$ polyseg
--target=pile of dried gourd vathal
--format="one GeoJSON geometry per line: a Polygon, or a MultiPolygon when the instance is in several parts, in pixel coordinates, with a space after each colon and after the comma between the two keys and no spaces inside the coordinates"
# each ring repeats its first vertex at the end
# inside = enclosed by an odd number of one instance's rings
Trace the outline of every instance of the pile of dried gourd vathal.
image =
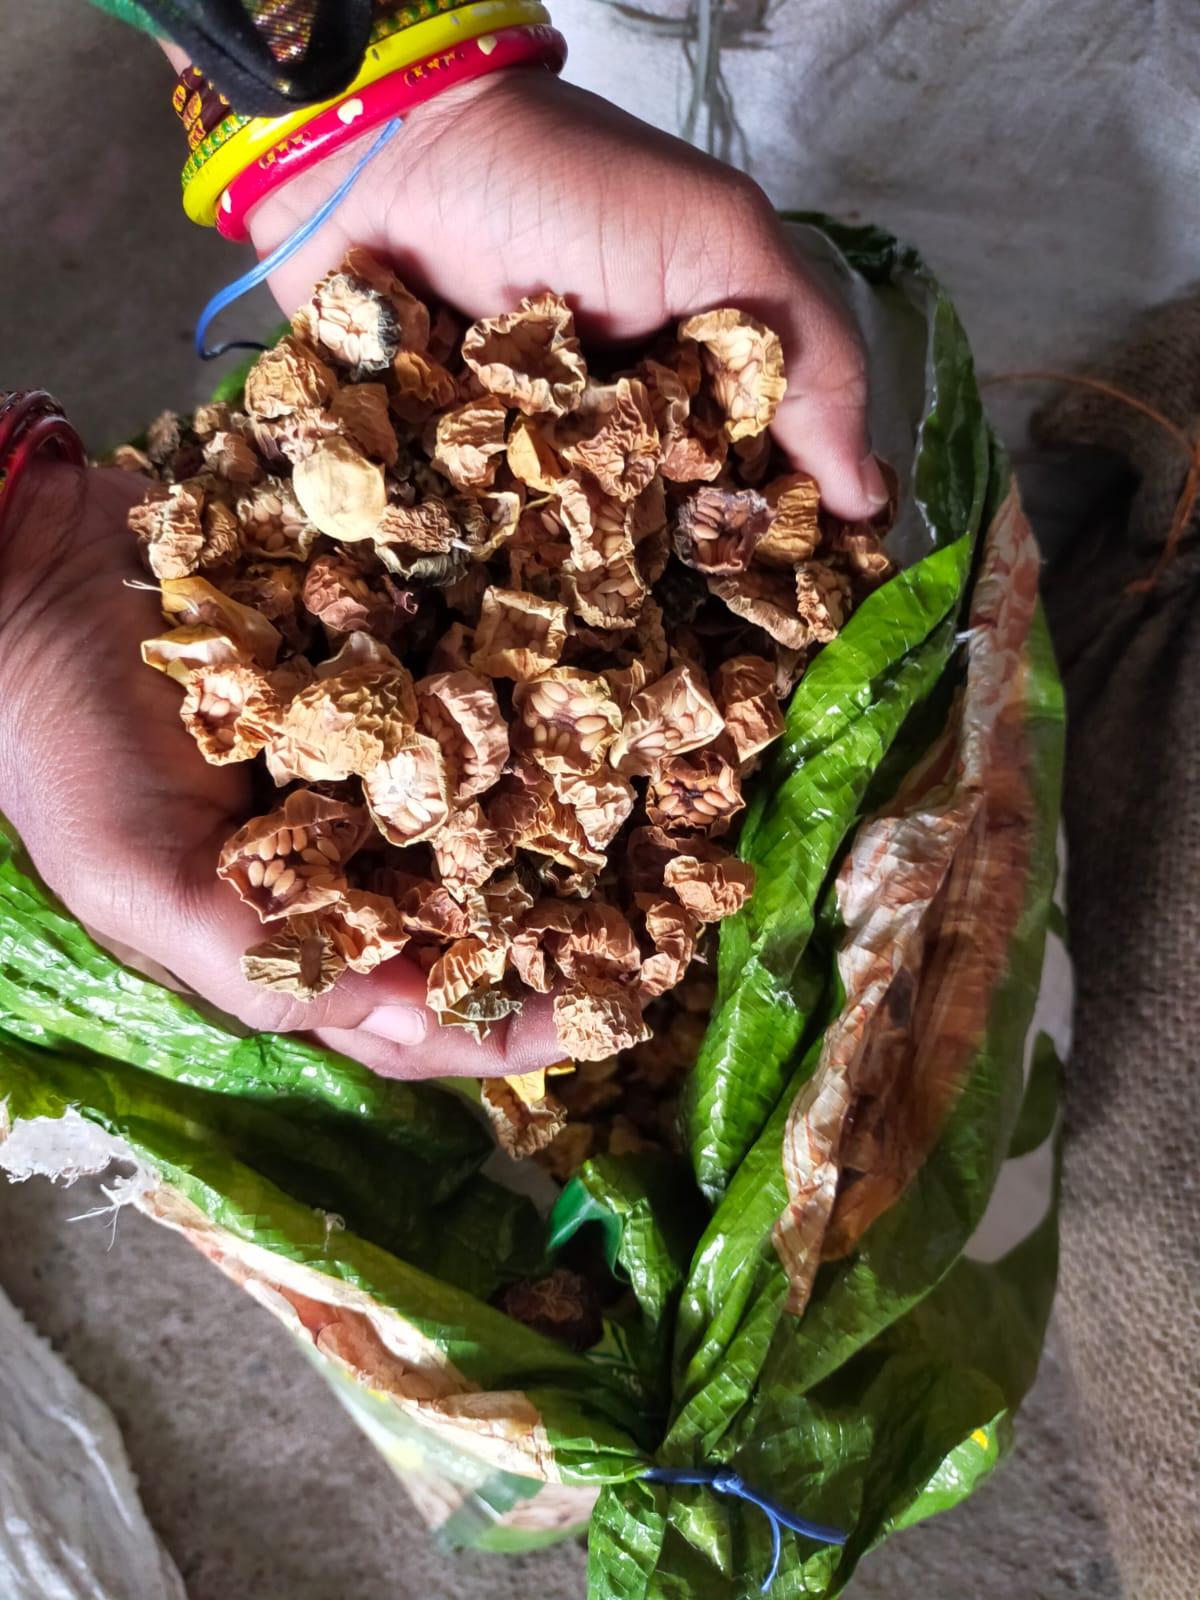
{"type": "Polygon", "coordinates": [[[814,480],[787,468],[767,431],[786,387],[779,338],[736,308],[695,315],[636,355],[584,356],[568,305],[549,292],[465,329],[445,308],[432,313],[380,263],[358,249],[318,286],[287,334],[249,370],[242,409],[208,404],[186,422],[168,413],[116,461],[153,479],[130,520],[170,630],[143,643],[144,660],[183,685],[182,718],[208,762],[262,761],[282,799],[227,840],[218,872],[263,919],[265,940],[244,955],[246,977],[307,999],[400,953],[426,971],[428,1005],[443,1023],[481,1030],[520,1007],[530,992],[551,993],[563,1068],[484,1083],[483,1099],[503,1147],[565,1177],[591,1154],[671,1144],[674,1100],[708,1018],[714,926],[746,903],[754,875],[729,849],[750,776],[783,725],[781,707],[809,661],[891,568],[880,542],[893,508],[871,524],[846,525],[823,512],[814,480]]]}

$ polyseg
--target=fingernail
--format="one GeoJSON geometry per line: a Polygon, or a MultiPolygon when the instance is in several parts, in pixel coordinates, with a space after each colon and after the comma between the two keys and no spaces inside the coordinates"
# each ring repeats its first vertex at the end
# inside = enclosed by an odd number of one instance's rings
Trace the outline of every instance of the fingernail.
{"type": "Polygon", "coordinates": [[[872,511],[880,510],[888,503],[889,491],[878,461],[873,455],[868,455],[860,465],[859,472],[861,490],[870,503],[872,511]]]}
{"type": "Polygon", "coordinates": [[[417,1008],[401,1005],[380,1006],[368,1014],[360,1026],[367,1032],[401,1045],[414,1045],[420,1043],[426,1036],[428,1025],[425,1013],[417,1008]]]}

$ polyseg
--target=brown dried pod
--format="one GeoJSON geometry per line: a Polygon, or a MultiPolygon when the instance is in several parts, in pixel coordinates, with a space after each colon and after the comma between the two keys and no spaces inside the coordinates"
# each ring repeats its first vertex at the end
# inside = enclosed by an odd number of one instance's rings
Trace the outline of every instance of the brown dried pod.
{"type": "Polygon", "coordinates": [[[248,416],[235,418],[235,425],[244,433],[266,465],[273,469],[296,464],[308,458],[325,441],[341,434],[341,426],[327,408],[303,407],[286,416],[273,419],[264,419],[248,416]]]}
{"type": "Polygon", "coordinates": [[[335,654],[314,668],[314,677],[323,680],[354,674],[370,676],[382,673],[385,678],[394,679],[389,686],[398,696],[402,714],[407,721],[412,722],[416,714],[416,704],[411,677],[394,653],[379,639],[365,632],[355,632],[348,635],[335,654]]]}
{"type": "Polygon", "coordinates": [[[248,488],[263,477],[262,463],[243,435],[230,430],[214,432],[204,443],[203,460],[208,470],[221,480],[240,489],[248,488]]]}
{"type": "Polygon", "coordinates": [[[493,587],[484,594],[479,622],[475,630],[471,668],[494,678],[509,678],[520,681],[551,668],[560,659],[567,635],[567,611],[563,605],[520,592],[493,587]]]}
{"type": "Polygon", "coordinates": [[[617,658],[623,667],[638,663],[644,668],[648,680],[652,681],[663,674],[668,664],[669,654],[664,624],[664,612],[654,597],[648,597],[638,614],[633,643],[618,650],[617,658]]]}
{"type": "Polygon", "coordinates": [[[242,975],[249,982],[310,1002],[329,991],[346,970],[347,964],[338,952],[328,931],[313,913],[288,917],[271,937],[247,950],[240,960],[242,975]]]}
{"type": "Polygon", "coordinates": [[[507,464],[514,477],[539,494],[553,493],[564,474],[563,463],[554,446],[553,428],[546,420],[517,415],[509,432],[506,447],[507,464]]]}
{"type": "Polygon", "coordinates": [[[468,938],[456,942],[441,954],[430,969],[427,982],[427,1004],[443,1026],[464,1026],[481,1040],[489,1027],[520,1008],[521,997],[503,982],[507,952],[502,944],[490,945],[476,938],[468,938]]]}
{"type": "Polygon", "coordinates": [[[504,554],[509,566],[510,588],[518,592],[533,593],[545,599],[562,601],[564,587],[562,575],[564,563],[570,558],[570,547],[562,519],[560,502],[555,497],[545,496],[532,501],[523,509],[516,531],[505,547],[504,554]]]}
{"type": "Polygon", "coordinates": [[[656,475],[661,454],[661,444],[647,388],[640,378],[621,377],[612,385],[590,385],[570,418],[568,427],[560,432],[559,454],[573,467],[587,472],[604,493],[623,503],[637,498],[656,475]]]}
{"type": "Polygon", "coordinates": [[[623,557],[628,557],[634,549],[634,516],[630,507],[606,494],[595,484],[572,474],[563,477],[556,486],[554,511],[568,536],[572,563],[581,572],[600,573],[611,568],[623,557]]]}
{"type": "Polygon", "coordinates": [[[409,935],[417,939],[430,939],[448,943],[480,933],[481,928],[471,909],[454,897],[446,886],[427,879],[417,878],[385,868],[375,874],[373,882],[377,891],[392,899],[396,905],[401,925],[409,935]]]}
{"type": "Polygon", "coordinates": [[[773,742],[784,730],[783,716],[775,693],[775,664],[759,656],[739,655],[722,662],[713,674],[712,683],[713,695],[740,761],[746,761],[773,742]]]}
{"type": "Polygon", "coordinates": [[[249,653],[234,643],[227,634],[216,628],[207,626],[192,626],[179,628],[143,641],[140,648],[143,662],[185,686],[192,671],[200,667],[226,666],[251,661],[249,653]]]}
{"type": "Polygon", "coordinates": [[[681,854],[666,865],[663,882],[687,909],[704,922],[718,921],[739,911],[754,891],[754,870],[749,864],[710,847],[702,858],[695,854],[681,854]]]}
{"type": "Polygon", "coordinates": [[[185,578],[202,566],[209,565],[208,537],[204,522],[205,496],[203,486],[194,479],[162,489],[156,486],[142,503],[131,508],[128,514],[128,526],[137,537],[150,571],[160,579],[185,578]]]}
{"type": "Polygon", "coordinates": [[[490,788],[499,778],[509,755],[509,733],[491,681],[475,673],[463,670],[432,675],[417,682],[418,725],[441,749],[456,802],[461,802],[490,788]]]}
{"type": "Polygon", "coordinates": [[[795,579],[792,573],[777,568],[757,567],[734,577],[713,578],[708,581],[711,592],[725,603],[734,614],[760,627],[774,639],[791,650],[804,650],[814,641],[811,626],[801,616],[797,604],[795,579]]]}
{"type": "Polygon", "coordinates": [[[656,825],[635,827],[627,837],[620,867],[622,883],[635,897],[640,894],[660,895],[664,884],[666,867],[682,850],[702,854],[707,850],[707,842],[701,839],[672,838],[656,825]]]}
{"type": "Polygon", "coordinates": [[[522,300],[519,310],[474,323],[463,335],[462,357],[486,389],[527,414],[548,413],[560,417],[575,408],[583,394],[587,375],[571,312],[562,297],[548,293],[522,300]]]}
{"type": "MultiPolygon", "coordinates": [[[[414,736],[416,706],[411,677],[392,657],[392,666],[358,665],[352,659],[338,659],[339,671],[318,672],[316,680],[292,699],[283,714],[277,734],[266,753],[268,769],[278,784],[298,777],[308,782],[337,782],[355,775],[364,776],[405,747],[414,736]]],[[[362,640],[365,636],[357,633],[352,640],[362,640]]]]}
{"type": "Polygon", "coordinates": [[[157,468],[145,452],[129,444],[123,444],[116,447],[105,459],[103,463],[119,470],[151,477],[157,477],[157,468]]]}
{"type": "Polygon", "coordinates": [[[363,788],[368,807],[379,831],[390,844],[403,846],[433,837],[446,822],[450,809],[450,786],[441,752],[435,741],[414,731],[408,731],[400,743],[363,776],[363,788]]]}
{"type": "Polygon", "coordinates": [[[257,612],[274,626],[290,649],[296,651],[305,648],[310,641],[312,628],[302,606],[303,577],[301,569],[292,563],[264,560],[241,567],[230,577],[223,581],[222,590],[234,601],[257,612]]]}
{"type": "Polygon", "coordinates": [[[599,569],[586,571],[578,569],[571,561],[564,564],[563,574],[573,611],[591,626],[607,629],[622,629],[635,625],[648,592],[634,555],[629,553],[619,555],[599,569]]]}
{"type": "Polygon", "coordinates": [[[485,884],[495,871],[512,862],[512,852],[488,822],[478,802],[453,810],[442,829],[430,843],[438,878],[456,895],[485,884]]]}
{"type": "Polygon", "coordinates": [[[779,337],[750,315],[733,308],[723,308],[688,318],[679,327],[679,337],[700,343],[703,365],[716,398],[725,414],[728,437],[733,441],[757,435],[770,426],[786,389],[782,348],[779,337]]]}
{"type": "Polygon", "coordinates": [[[471,561],[482,562],[515,537],[524,507],[523,492],[518,488],[475,492],[469,496],[459,496],[453,503],[471,561]]]}
{"type": "Polygon", "coordinates": [[[556,774],[553,779],[555,791],[560,801],[573,810],[589,844],[596,850],[605,850],[613,841],[632,812],[636,799],[632,784],[605,763],[593,775],[556,774]]]}
{"type": "Polygon", "coordinates": [[[519,929],[510,935],[507,957],[512,969],[523,984],[531,991],[544,994],[550,992],[554,983],[554,970],[552,961],[541,943],[539,934],[532,931],[519,929]]]}
{"type": "Polygon", "coordinates": [[[809,642],[823,644],[835,638],[849,615],[852,603],[849,581],[845,574],[823,562],[811,561],[797,567],[795,575],[797,607],[801,619],[808,629],[809,642]]]}
{"type": "Polygon", "coordinates": [[[336,436],[324,442],[306,459],[296,464],[292,480],[296,496],[307,517],[321,532],[341,541],[350,542],[375,538],[388,503],[383,468],[366,457],[358,447],[343,437],[336,436]]]}
{"type": "Polygon", "coordinates": [[[278,728],[281,715],[280,701],[264,671],[258,665],[244,663],[196,665],[187,676],[187,692],[181,708],[181,718],[207,762],[220,765],[248,760],[260,752],[278,728]]]}
{"type": "Polygon", "coordinates": [[[386,369],[401,348],[425,350],[431,327],[427,310],[404,286],[392,271],[362,248],[351,249],[339,269],[327,275],[317,286],[310,301],[296,312],[292,320],[295,331],[319,349],[330,360],[347,369],[354,380],[386,369]]]}
{"type": "Polygon", "coordinates": [[[547,931],[543,941],[563,975],[572,982],[589,987],[601,979],[622,984],[640,972],[642,958],[633,929],[622,911],[615,906],[598,900],[569,906],[569,925],[565,931],[547,931]]]}
{"type": "Polygon", "coordinates": [[[690,667],[677,667],[633,697],[622,730],[608,756],[613,769],[623,774],[652,774],[662,760],[707,745],[723,731],[724,724],[706,685],[690,667]]]}
{"type": "Polygon", "coordinates": [[[611,982],[597,981],[585,987],[573,983],[554,995],[553,1012],[557,1039],[564,1052],[573,1059],[584,1061],[602,1058],[633,1046],[649,1037],[636,990],[611,982]]]}
{"type": "Polygon", "coordinates": [[[494,482],[498,465],[506,449],[505,434],[507,407],[503,400],[493,395],[485,395],[454,407],[438,416],[432,442],[431,458],[434,464],[460,490],[488,488],[494,482]]]}
{"type": "Polygon", "coordinates": [[[269,559],[303,562],[308,559],[319,531],[306,517],[297,500],[289,480],[269,477],[238,498],[236,508],[242,546],[247,553],[269,559]]]}
{"type": "Polygon", "coordinates": [[[756,546],[755,559],[771,565],[791,567],[812,557],[820,538],[819,511],[820,493],[816,480],[806,473],[795,472],[775,479],[762,490],[770,511],[770,525],[756,546]]]}
{"type": "MultiPolygon", "coordinates": [[[[661,439],[660,470],[664,477],[674,482],[712,481],[720,475],[729,451],[723,416],[702,397],[696,398],[681,373],[654,359],[646,359],[637,369],[645,383],[661,439]]],[[[690,345],[693,356],[695,384],[700,384],[700,370],[697,346],[690,345]]]]}
{"type": "Polygon", "coordinates": [[[503,978],[506,962],[506,953],[503,944],[489,944],[476,937],[466,937],[455,941],[449,946],[430,971],[427,984],[427,1005],[438,1015],[449,1010],[472,992],[494,986],[503,978]]]}
{"type": "Polygon", "coordinates": [[[281,809],[250,821],[227,841],[220,854],[218,873],[265,922],[296,913],[315,911],[341,898],[346,889],[344,867],[370,835],[370,820],[362,807],[349,805],[304,788],[290,792],[281,809]]]}
{"type": "Polygon", "coordinates": [[[461,532],[444,499],[431,497],[414,505],[392,504],[386,508],[375,534],[376,549],[382,545],[397,546],[402,560],[410,560],[420,555],[447,553],[461,537],[461,532]]]}
{"type": "Polygon", "coordinates": [[[869,592],[893,576],[896,569],[885,549],[881,538],[869,525],[860,523],[841,526],[829,537],[829,548],[834,557],[840,559],[854,584],[861,590],[869,592]]]}
{"type": "Polygon", "coordinates": [[[178,627],[211,627],[226,635],[244,656],[269,669],[275,664],[282,642],[279,631],[257,611],[230,598],[204,579],[193,577],[164,580],[160,586],[160,599],[164,618],[178,627]]]}
{"type": "Polygon", "coordinates": [[[534,903],[533,898],[515,871],[499,877],[493,877],[481,887],[480,895],[490,926],[494,931],[509,930],[516,926],[519,919],[534,903]]]}
{"type": "Polygon", "coordinates": [[[750,489],[733,491],[714,486],[705,486],[689,494],[678,506],[674,534],[674,551],[685,564],[705,574],[718,575],[743,573],[749,565],[759,541],[770,525],[770,511],[764,497],[750,489]]]}
{"type": "Polygon", "coordinates": [[[643,914],[646,935],[653,947],[653,953],[642,960],[638,987],[644,1003],[675,988],[682,980],[692,962],[701,925],[699,919],[676,901],[643,893],[636,897],[636,904],[643,914]]]}
{"type": "Polygon", "coordinates": [[[340,898],[312,915],[312,919],[328,937],[336,954],[348,969],[364,974],[371,972],[384,962],[401,953],[410,939],[394,899],[359,889],[346,889],[340,898]]]}
{"type": "Polygon", "coordinates": [[[500,1307],[508,1316],[548,1338],[553,1339],[576,1351],[586,1350],[600,1339],[603,1329],[599,1300],[595,1290],[583,1277],[564,1268],[559,1268],[539,1280],[522,1280],[507,1287],[501,1296],[500,1307]]]}
{"type": "Polygon", "coordinates": [[[602,675],[609,687],[610,693],[621,711],[624,719],[635,695],[645,688],[648,680],[647,670],[640,661],[634,660],[628,666],[604,669],[602,675]]]}
{"type": "Polygon", "coordinates": [[[221,501],[207,496],[203,514],[204,548],[200,563],[202,567],[222,568],[237,559],[241,553],[240,530],[234,510],[221,501]]]}
{"type": "Polygon", "coordinates": [[[621,714],[600,675],[571,667],[556,667],[517,684],[513,692],[514,721],[510,732],[514,750],[534,760],[548,773],[588,776],[597,771],[621,726],[621,714]]]}
{"type": "Polygon", "coordinates": [[[543,856],[573,872],[583,874],[600,870],[607,863],[604,854],[591,847],[573,810],[559,801],[549,777],[531,762],[521,760],[515,763],[488,798],[485,807],[489,822],[513,850],[521,849],[543,856]]]}
{"type": "Polygon", "coordinates": [[[183,444],[185,427],[183,419],[176,413],[164,410],[151,422],[146,433],[146,454],[155,466],[161,468],[167,466],[183,444]]]}
{"type": "Polygon", "coordinates": [[[431,355],[403,349],[394,356],[391,366],[392,377],[390,399],[392,411],[405,422],[414,427],[421,425],[434,413],[442,410],[453,403],[457,392],[454,379],[441,363],[431,355]]]}
{"type": "Polygon", "coordinates": [[[390,418],[388,390],[381,383],[362,383],[344,386],[334,397],[329,407],[330,415],[339,423],[351,440],[371,458],[395,467],[399,454],[398,439],[390,418]]]}
{"type": "Polygon", "coordinates": [[[233,426],[233,410],[227,402],[208,402],[197,407],[191,417],[192,430],[201,444],[220,432],[229,431],[233,426]]]}
{"type": "Polygon", "coordinates": [[[251,417],[268,420],[287,417],[300,410],[325,407],[333,398],[338,386],[334,373],[316,354],[293,335],[289,334],[257,358],[247,375],[244,392],[244,406],[251,417]]]}
{"type": "Polygon", "coordinates": [[[487,1078],[481,1084],[481,1103],[492,1125],[498,1145],[510,1156],[516,1159],[529,1157],[546,1148],[565,1127],[566,1113],[560,1102],[551,1095],[531,1105],[523,1101],[505,1078],[487,1078]]]}
{"type": "Polygon", "coordinates": [[[697,831],[712,836],[727,832],[733,818],[744,806],[737,754],[731,740],[724,736],[701,749],[664,759],[651,779],[645,798],[648,820],[668,832],[697,831]]]}
{"type": "Polygon", "coordinates": [[[314,558],[305,573],[303,587],[303,603],[308,612],[337,633],[363,632],[386,641],[393,638],[404,621],[415,609],[415,600],[409,592],[398,588],[386,573],[370,574],[352,553],[334,549],[314,558]]]}

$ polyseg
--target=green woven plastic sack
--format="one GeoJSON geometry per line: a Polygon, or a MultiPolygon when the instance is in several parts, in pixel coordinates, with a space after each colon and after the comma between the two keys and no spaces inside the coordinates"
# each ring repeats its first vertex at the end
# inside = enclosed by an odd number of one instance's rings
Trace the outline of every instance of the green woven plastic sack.
{"type": "Polygon", "coordinates": [[[468,1097],[449,1087],[391,1082],[292,1038],[253,1036],[124,968],[98,948],[38,883],[10,832],[0,834],[0,1132],[21,1144],[23,1164],[63,1171],[88,1123],[138,1169],[134,1204],[187,1238],[279,1317],[315,1358],[448,1542],[523,1549],[589,1525],[591,1596],[735,1600],[755,1594],[771,1560],[771,1527],[760,1509],[705,1486],[646,1481],[648,1467],[730,1471],[797,1515],[846,1532],[842,1548],[786,1533],[774,1595],[834,1596],[879,1540],[968,1495],[1008,1449],[1014,1412],[1036,1369],[1055,1274],[1054,1147],[1065,957],[1053,901],[1064,708],[1037,601],[1037,557],[1005,460],[985,424],[966,340],[950,305],[917,256],[881,233],[802,220],[796,238],[855,305],[871,351],[874,441],[901,474],[905,507],[888,545],[902,572],[865,601],[794,690],[784,736],[756,783],[739,847],[758,875],[751,904],[721,930],[717,1000],[685,1099],[684,1154],[595,1158],[548,1207],[514,1187],[468,1097]],[[577,1355],[504,1316],[489,1303],[507,1283],[542,1272],[563,1252],[587,1252],[632,1290],[594,1348],[577,1355]],[[1041,1199],[1013,1207],[1010,1180],[1041,1199]]]}

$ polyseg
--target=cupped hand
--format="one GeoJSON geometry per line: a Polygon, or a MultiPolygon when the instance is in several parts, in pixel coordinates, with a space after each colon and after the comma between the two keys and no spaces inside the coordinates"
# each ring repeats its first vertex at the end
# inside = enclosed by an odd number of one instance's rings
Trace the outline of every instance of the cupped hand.
{"type": "MultiPolygon", "coordinates": [[[[756,315],[782,336],[789,386],[773,430],[795,466],[816,476],[829,509],[848,519],[867,517],[888,498],[866,434],[866,376],[862,349],[848,315],[825,294],[797,257],[762,191],[744,175],[647,126],[602,100],[543,73],[511,70],[447,94],[414,111],[399,134],[372,160],[339,210],[272,279],[273,290],[288,315],[307,297],[313,283],[356,243],[388,257],[416,291],[431,291],[472,317],[510,310],[521,296],[549,287],[567,295],[584,336],[619,341],[644,337],[678,316],[733,304],[756,315]]],[[[268,197],[249,217],[254,244],[265,255],[315,212],[376,135],[372,134],[268,197]]]]}
{"type": "Polygon", "coordinates": [[[164,628],[155,595],[146,586],[124,518],[145,484],[132,474],[39,463],[17,491],[0,536],[0,810],[12,821],[45,881],[101,942],[148,957],[217,1008],[259,1031],[311,1031],[321,1042],[389,1075],[405,1077],[526,1072],[560,1058],[547,1003],[540,999],[478,1046],[462,1030],[438,1028],[423,1005],[424,975],[401,956],[366,976],[347,974],[328,995],[308,1004],[250,985],[240,976],[239,955],[267,935],[257,917],[215,873],[220,845],[250,814],[250,785],[245,767],[207,765],[181,723],[179,686],[141,664],[139,644],[164,628]]]}

